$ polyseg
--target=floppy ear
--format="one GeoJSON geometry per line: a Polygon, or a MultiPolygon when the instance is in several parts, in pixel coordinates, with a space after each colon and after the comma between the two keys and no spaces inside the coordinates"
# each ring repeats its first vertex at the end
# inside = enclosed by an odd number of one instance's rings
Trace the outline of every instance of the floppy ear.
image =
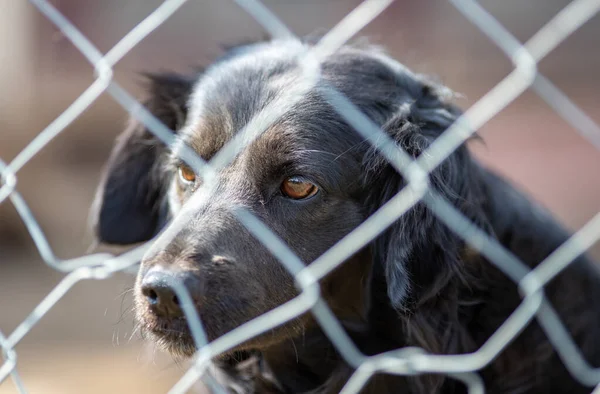
{"type": "MultiPolygon", "coordinates": [[[[406,213],[380,237],[375,242],[375,260],[381,262],[380,270],[387,283],[387,293],[393,307],[398,310],[411,309],[433,297],[451,280],[466,275],[459,261],[464,249],[464,241],[456,235],[431,212],[421,201],[406,213]]],[[[413,102],[402,104],[399,109],[383,127],[393,138],[397,144],[414,158],[419,157],[437,137],[445,131],[459,115],[459,111],[445,100],[443,92],[438,87],[423,80],[417,80],[418,89],[412,86],[411,94],[415,95],[413,102]]],[[[465,146],[461,146],[430,174],[430,186],[478,226],[484,226],[485,221],[479,204],[478,170],[465,146]]],[[[367,164],[371,172],[370,178],[376,179],[372,192],[370,206],[379,207],[401,190],[407,182],[380,155],[371,155],[367,164]]]]}
{"type": "MultiPolygon", "coordinates": [[[[164,196],[164,182],[161,172],[162,161],[167,148],[141,123],[132,117],[125,131],[118,137],[100,181],[92,210],[93,225],[98,240],[103,243],[126,245],[145,241],[150,239],[159,232],[167,220],[168,210],[164,196]]],[[[175,74],[148,75],[150,97],[144,104],[150,112],[172,130],[177,130],[185,122],[186,104],[192,88],[193,79],[175,74]]]]}
{"type": "MultiPolygon", "coordinates": [[[[406,346],[416,346],[434,354],[453,354],[471,351],[475,348],[472,339],[460,320],[462,305],[476,302],[469,293],[484,282],[471,279],[478,267],[476,263],[466,264],[462,261],[465,251],[465,242],[455,234],[420,201],[398,219],[388,230],[374,241],[373,248],[374,261],[373,270],[374,280],[385,282],[389,303],[402,317],[402,336],[406,346]]],[[[393,138],[397,144],[414,158],[419,157],[452,123],[459,116],[459,110],[450,105],[436,86],[425,81],[412,78],[406,90],[414,98],[410,102],[403,104],[383,127],[393,138]]],[[[480,177],[480,168],[472,159],[465,145],[456,150],[430,174],[430,187],[445,199],[477,226],[487,232],[493,232],[483,212],[483,182],[480,177]]],[[[368,203],[371,209],[376,209],[398,193],[406,184],[401,175],[378,154],[372,152],[366,158],[369,171],[368,178],[373,180],[369,189],[368,203]]],[[[446,378],[442,375],[425,374],[410,380],[414,392],[438,392],[446,378]]]]}

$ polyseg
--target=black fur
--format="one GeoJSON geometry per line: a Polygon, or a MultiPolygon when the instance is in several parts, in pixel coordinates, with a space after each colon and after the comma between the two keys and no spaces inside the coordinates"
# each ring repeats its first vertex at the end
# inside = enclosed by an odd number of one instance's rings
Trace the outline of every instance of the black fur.
{"type": "MultiPolygon", "coordinates": [[[[448,90],[408,70],[374,48],[346,46],[323,61],[321,82],[219,174],[216,189],[205,190],[200,184],[187,190],[177,182],[177,146],[171,154],[145,128],[134,122],[117,142],[98,195],[97,234],[102,242],[126,244],[152,239],[170,218],[187,221],[171,242],[150,251],[143,261],[136,288],[136,308],[141,324],[172,352],[189,356],[193,351],[187,330],[180,322],[163,321],[152,313],[139,289],[142,278],[153,267],[192,273],[202,285],[190,291],[211,340],[297,295],[292,279],[273,256],[236,221],[229,209],[243,205],[281,236],[307,265],[347,234],[406,185],[405,180],[337,114],[324,97],[329,86],[344,94],[403,149],[416,159],[461,113],[451,104],[448,90]],[[278,192],[281,181],[290,175],[301,175],[319,186],[319,192],[307,201],[289,201],[278,192]],[[201,201],[182,215],[179,206],[192,198],[201,201]],[[166,324],[179,333],[173,336],[158,328],[166,324]]],[[[322,294],[360,349],[368,355],[414,345],[436,355],[475,352],[495,331],[521,301],[515,284],[447,227],[421,201],[383,233],[321,282],[322,294]]],[[[233,50],[198,77],[154,76],[147,108],[207,161],[239,130],[268,105],[277,105],[284,95],[300,86],[298,61],[306,47],[298,42],[281,41],[244,46],[233,50]]],[[[475,161],[463,145],[430,174],[431,187],[471,221],[532,268],[568,239],[568,233],[541,207],[475,161]]],[[[352,372],[308,314],[243,345],[219,359],[218,364],[239,392],[338,393],[352,372]]],[[[576,382],[566,370],[535,321],[481,372],[489,393],[587,393],[592,390],[576,382]]],[[[583,255],[548,285],[545,292],[590,363],[600,364],[599,277],[592,263],[583,255]]],[[[429,374],[411,377],[375,376],[364,389],[364,393],[465,393],[464,385],[442,375],[429,374]]]]}
{"type": "MultiPolygon", "coordinates": [[[[96,200],[97,232],[99,238],[105,243],[126,245],[146,241],[154,236],[165,225],[167,216],[166,208],[163,203],[164,183],[161,173],[161,164],[167,148],[157,140],[145,126],[132,118],[126,130],[118,139],[111,155],[108,166],[100,182],[100,188],[103,192],[104,197],[96,200]]],[[[145,107],[156,117],[171,129],[177,129],[184,122],[187,112],[186,103],[192,81],[189,77],[173,74],[148,74],[150,98],[145,102],[145,107]]]]}

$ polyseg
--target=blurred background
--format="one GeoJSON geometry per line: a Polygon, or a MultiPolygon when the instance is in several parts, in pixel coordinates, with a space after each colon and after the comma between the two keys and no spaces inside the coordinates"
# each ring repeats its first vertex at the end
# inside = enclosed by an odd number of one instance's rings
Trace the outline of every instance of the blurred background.
{"type": "MultiPolygon", "coordinates": [[[[17,346],[19,371],[30,393],[164,393],[185,369],[132,335],[131,297],[123,293],[133,284],[133,276],[123,273],[102,281],[86,281],[76,284],[17,346]]],[[[472,149],[482,159],[551,209],[564,224],[575,231],[600,210],[600,153],[532,92],[525,93],[480,130],[486,144],[476,143],[472,149]]],[[[35,136],[74,101],[93,80],[93,69],[73,46],[36,8],[24,1],[0,0],[0,158],[9,163],[35,136]]],[[[58,257],[67,259],[84,254],[92,241],[87,221],[94,190],[115,136],[122,130],[129,115],[107,95],[102,96],[18,173],[18,186],[58,257]]],[[[417,71],[432,74],[465,97],[458,102],[464,109],[481,97],[511,71],[510,62],[483,34],[445,0],[398,0],[359,34],[387,47],[392,55],[417,71]]],[[[115,70],[116,80],[141,99],[139,71],[189,71],[193,66],[207,64],[222,52],[220,46],[265,36],[262,28],[231,0],[189,1],[118,63],[115,70]]],[[[7,336],[17,326],[64,276],[45,266],[26,229],[8,199],[0,205],[0,330],[7,336]]],[[[597,104],[600,97],[600,50],[600,16],[594,17],[540,63],[540,70],[596,121],[600,122],[597,104]]],[[[157,0],[56,0],[50,1],[104,53],[161,3],[157,0]]],[[[298,34],[321,33],[332,27],[360,2],[356,0],[284,0],[263,2],[298,34]]],[[[527,40],[570,1],[566,0],[480,0],[481,4],[522,41],[527,40]]],[[[9,379],[0,384],[0,394],[17,392],[9,379]]],[[[597,246],[592,252],[600,258],[597,246]]]]}

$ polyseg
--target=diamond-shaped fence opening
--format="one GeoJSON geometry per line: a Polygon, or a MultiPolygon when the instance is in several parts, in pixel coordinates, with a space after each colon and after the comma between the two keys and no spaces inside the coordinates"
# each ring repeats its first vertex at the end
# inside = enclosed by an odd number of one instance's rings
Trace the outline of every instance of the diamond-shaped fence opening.
{"type": "MultiPolygon", "coordinates": [[[[339,92],[330,91],[326,98],[336,111],[384,156],[407,179],[408,185],[357,228],[307,267],[280,238],[250,212],[240,209],[234,212],[237,218],[281,263],[295,277],[300,293],[297,297],[225,334],[209,343],[186,288],[175,282],[173,286],[181,302],[198,350],[192,366],[172,389],[170,393],[185,393],[199,378],[219,392],[207,371],[211,357],[306,312],[312,313],[340,354],[356,370],[341,392],[347,394],[359,392],[372,375],[381,372],[400,375],[438,373],[463,381],[472,393],[484,392],[483,384],[476,372],[485,366],[511,342],[532,319],[537,319],[571,374],[584,384],[591,386],[600,383],[600,371],[589,366],[542,292],[544,286],[600,238],[600,212],[566,242],[532,270],[466,218],[446,200],[429,187],[427,175],[484,124],[530,88],[595,147],[600,148],[600,127],[537,69],[537,63],[600,10],[600,0],[575,0],[559,12],[528,41],[522,44],[475,0],[450,0],[452,4],[510,59],[515,68],[461,116],[415,161],[339,92]],[[353,343],[320,295],[318,281],[375,238],[417,202],[422,202],[449,227],[517,283],[523,295],[522,303],[478,351],[468,354],[436,355],[414,348],[402,349],[374,356],[365,356],[353,343]]],[[[174,143],[173,133],[113,80],[112,67],[143,39],[172,15],[186,1],[182,0],[166,0],[106,53],[102,54],[72,23],[46,0],[31,0],[41,13],[55,25],[89,61],[95,72],[95,80],[72,104],[34,138],[10,163],[1,162],[0,203],[12,203],[24,222],[43,259],[49,266],[67,274],[12,333],[0,333],[3,362],[0,366],[0,383],[10,376],[19,391],[25,392],[27,384],[20,379],[18,357],[15,347],[76,282],[86,279],[101,280],[136,264],[151,244],[145,244],[121,255],[98,253],[67,260],[57,258],[39,225],[18,190],[19,170],[103,94],[109,95],[167,145],[174,143]]],[[[297,102],[319,81],[320,61],[353,37],[391,4],[392,0],[366,0],[346,16],[302,56],[303,84],[287,93],[287,106],[268,107],[255,117],[210,162],[205,162],[188,147],[182,150],[182,158],[200,174],[209,188],[215,174],[297,102]]],[[[258,0],[237,0],[238,5],[256,20],[275,38],[294,38],[293,34],[277,16],[258,0]]],[[[172,229],[157,241],[165,242],[181,223],[172,223],[172,229]]]]}

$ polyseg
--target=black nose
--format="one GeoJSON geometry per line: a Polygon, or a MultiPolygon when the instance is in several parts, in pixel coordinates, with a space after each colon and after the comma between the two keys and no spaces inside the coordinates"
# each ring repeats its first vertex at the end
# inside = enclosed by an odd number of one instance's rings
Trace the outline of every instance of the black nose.
{"type": "Polygon", "coordinates": [[[180,301],[173,287],[178,283],[185,286],[188,290],[192,299],[194,289],[190,288],[191,274],[179,273],[174,273],[164,269],[152,269],[144,275],[141,284],[141,292],[146,298],[153,312],[160,317],[174,318],[184,316],[180,305],[180,301]]]}

